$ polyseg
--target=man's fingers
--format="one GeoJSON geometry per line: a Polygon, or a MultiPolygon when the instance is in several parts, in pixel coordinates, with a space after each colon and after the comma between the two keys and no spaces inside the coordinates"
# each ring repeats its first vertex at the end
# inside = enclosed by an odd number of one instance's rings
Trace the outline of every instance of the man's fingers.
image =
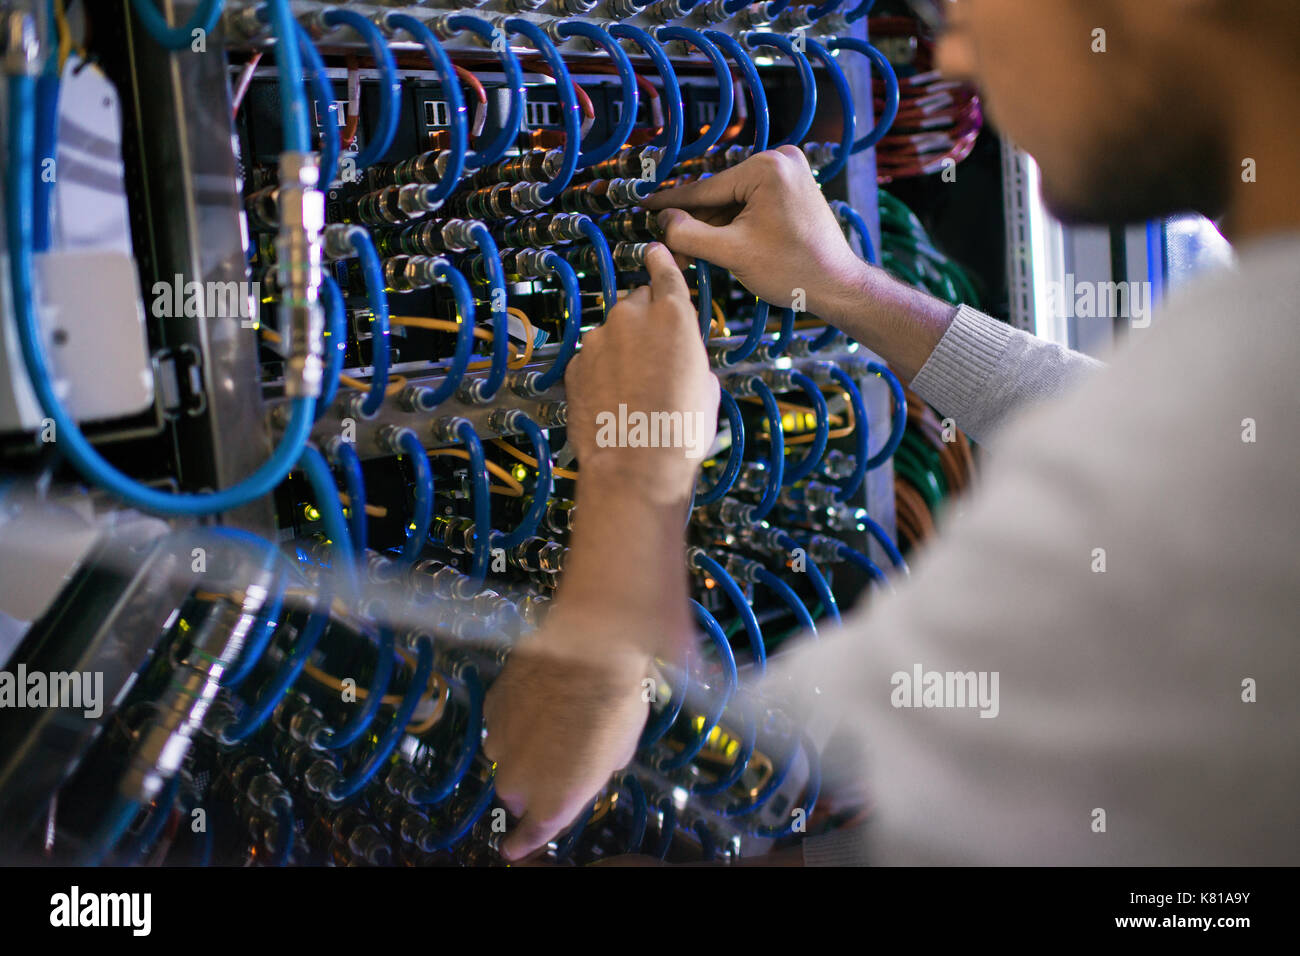
{"type": "Polygon", "coordinates": [[[689,292],[684,275],[673,260],[673,256],[663,244],[653,243],[646,253],[645,265],[650,277],[652,298],[658,300],[676,296],[689,300],[689,292]]]}
{"type": "Polygon", "coordinates": [[[527,811],[502,841],[500,851],[502,856],[509,861],[521,859],[543,846],[560,832],[569,820],[553,817],[542,817],[527,811]]]}
{"type": "Polygon", "coordinates": [[[659,212],[658,222],[664,233],[664,241],[673,252],[695,258],[702,258],[725,265],[732,236],[728,227],[713,226],[701,221],[682,209],[670,208],[659,212]]]}
{"type": "Polygon", "coordinates": [[[657,210],[669,208],[695,209],[693,208],[745,204],[758,184],[755,166],[748,160],[743,163],[708,177],[673,189],[656,192],[642,200],[642,204],[646,209],[657,210]]]}

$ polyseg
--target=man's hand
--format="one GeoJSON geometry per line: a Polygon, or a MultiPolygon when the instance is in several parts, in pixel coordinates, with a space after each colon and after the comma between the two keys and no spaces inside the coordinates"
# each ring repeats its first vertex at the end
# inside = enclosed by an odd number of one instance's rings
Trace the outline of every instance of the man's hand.
{"type": "Polygon", "coordinates": [[[754,155],[736,166],[696,182],[653,194],[644,201],[644,207],[660,211],[659,220],[669,247],[680,256],[704,259],[733,273],[750,292],[775,306],[790,307],[797,288],[806,290],[808,310],[817,314],[844,298],[860,300],[866,264],[853,253],[815,179],[802,151],[790,145],[754,155]]]}
{"type": "Polygon", "coordinates": [[[956,309],[903,283],[858,258],[848,244],[801,151],[789,145],[755,155],[711,177],[650,196],[642,205],[657,210],[667,245],[679,256],[702,259],[731,271],[750,292],[775,306],[790,307],[801,288],[806,311],[837,327],[885,359],[904,380],[910,380],[920,370],[947,329],[956,309]]]}
{"type": "Polygon", "coordinates": [[[683,528],[699,460],[715,436],[719,384],[710,370],[685,281],[665,247],[655,245],[646,258],[652,284],[621,299],[603,326],[584,335],[582,350],[567,369],[568,435],[578,454],[575,524],[560,589],[542,630],[520,642],[487,697],[485,753],[496,762],[497,797],[520,821],[501,846],[506,859],[518,860],[551,840],[584,809],[614,771],[630,762],[648,713],[647,680],[653,678],[652,658],[679,659],[692,634],[688,612],[683,528]],[[632,430],[619,431],[620,405],[626,423],[634,413],[667,413],[669,439],[676,420],[682,442],[631,447],[632,430]]]}

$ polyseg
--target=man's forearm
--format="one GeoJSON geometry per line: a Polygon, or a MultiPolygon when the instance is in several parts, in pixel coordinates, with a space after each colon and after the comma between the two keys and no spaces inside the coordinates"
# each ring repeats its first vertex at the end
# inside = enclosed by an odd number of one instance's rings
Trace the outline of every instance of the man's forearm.
{"type": "Polygon", "coordinates": [[[883,270],[862,262],[860,271],[822,288],[809,290],[809,308],[815,315],[838,328],[884,359],[902,379],[909,382],[922,368],[946,332],[956,311],[953,306],[892,278],[883,270]]]}
{"type": "Polygon", "coordinates": [[[690,499],[673,494],[649,496],[620,474],[584,466],[578,482],[573,530],[562,581],[551,616],[561,621],[582,620],[608,646],[675,660],[681,656],[690,635],[684,527],[690,499]]]}

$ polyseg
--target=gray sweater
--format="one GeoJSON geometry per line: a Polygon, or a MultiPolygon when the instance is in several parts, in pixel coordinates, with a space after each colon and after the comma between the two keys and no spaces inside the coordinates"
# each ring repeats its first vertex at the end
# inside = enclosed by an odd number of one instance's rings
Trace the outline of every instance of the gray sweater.
{"type": "Polygon", "coordinates": [[[859,734],[862,774],[872,795],[872,822],[861,831],[806,840],[808,864],[1300,864],[1300,800],[1300,656],[1300,508],[1296,503],[1300,453],[1300,238],[1287,236],[1242,251],[1237,268],[1197,281],[1169,299],[1150,328],[1130,331],[1130,343],[1107,368],[963,308],[912,386],[990,452],[980,484],[898,588],[791,658],[773,678],[859,734]],[[996,692],[996,706],[970,705],[977,688],[996,692]]]}

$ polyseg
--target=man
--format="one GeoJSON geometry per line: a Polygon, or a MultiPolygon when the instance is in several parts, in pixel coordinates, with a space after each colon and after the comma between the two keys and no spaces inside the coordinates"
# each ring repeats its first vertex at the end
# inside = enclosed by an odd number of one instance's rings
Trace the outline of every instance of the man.
{"type": "MultiPolygon", "coordinates": [[[[914,389],[989,449],[982,486],[902,586],[797,655],[787,675],[862,734],[874,810],[866,844],[812,846],[809,861],[1020,863],[1233,864],[1300,862],[1294,811],[1300,794],[1300,656],[1297,652],[1300,410],[1300,125],[1300,7],[1291,0],[958,0],[939,53],[948,72],[977,79],[1002,128],[1040,160],[1047,203],[1066,220],[1126,223],[1193,209],[1220,217],[1239,250],[1239,267],[1178,295],[1108,368],[902,286],[852,256],[797,150],[767,152],[710,179],[653,196],[672,251],[730,268],[752,293],[783,307],[804,287],[809,310],[883,356],[914,389]],[[999,677],[996,716],[961,707],[908,708],[898,685],[916,669],[999,677]],[[1092,52],[1101,28],[1108,52],[1092,52]]],[[[675,657],[690,636],[681,527],[695,472],[676,450],[596,447],[595,415],[615,407],[714,412],[717,388],[699,343],[685,285],[665,249],[650,255],[651,285],[622,302],[569,369],[570,436],[579,453],[578,522],[569,566],[549,624],[515,656],[489,697],[487,749],[498,762],[498,795],[520,818],[503,851],[516,859],[551,839],[631,754],[647,711],[637,692],[651,655],[675,657]]]]}

